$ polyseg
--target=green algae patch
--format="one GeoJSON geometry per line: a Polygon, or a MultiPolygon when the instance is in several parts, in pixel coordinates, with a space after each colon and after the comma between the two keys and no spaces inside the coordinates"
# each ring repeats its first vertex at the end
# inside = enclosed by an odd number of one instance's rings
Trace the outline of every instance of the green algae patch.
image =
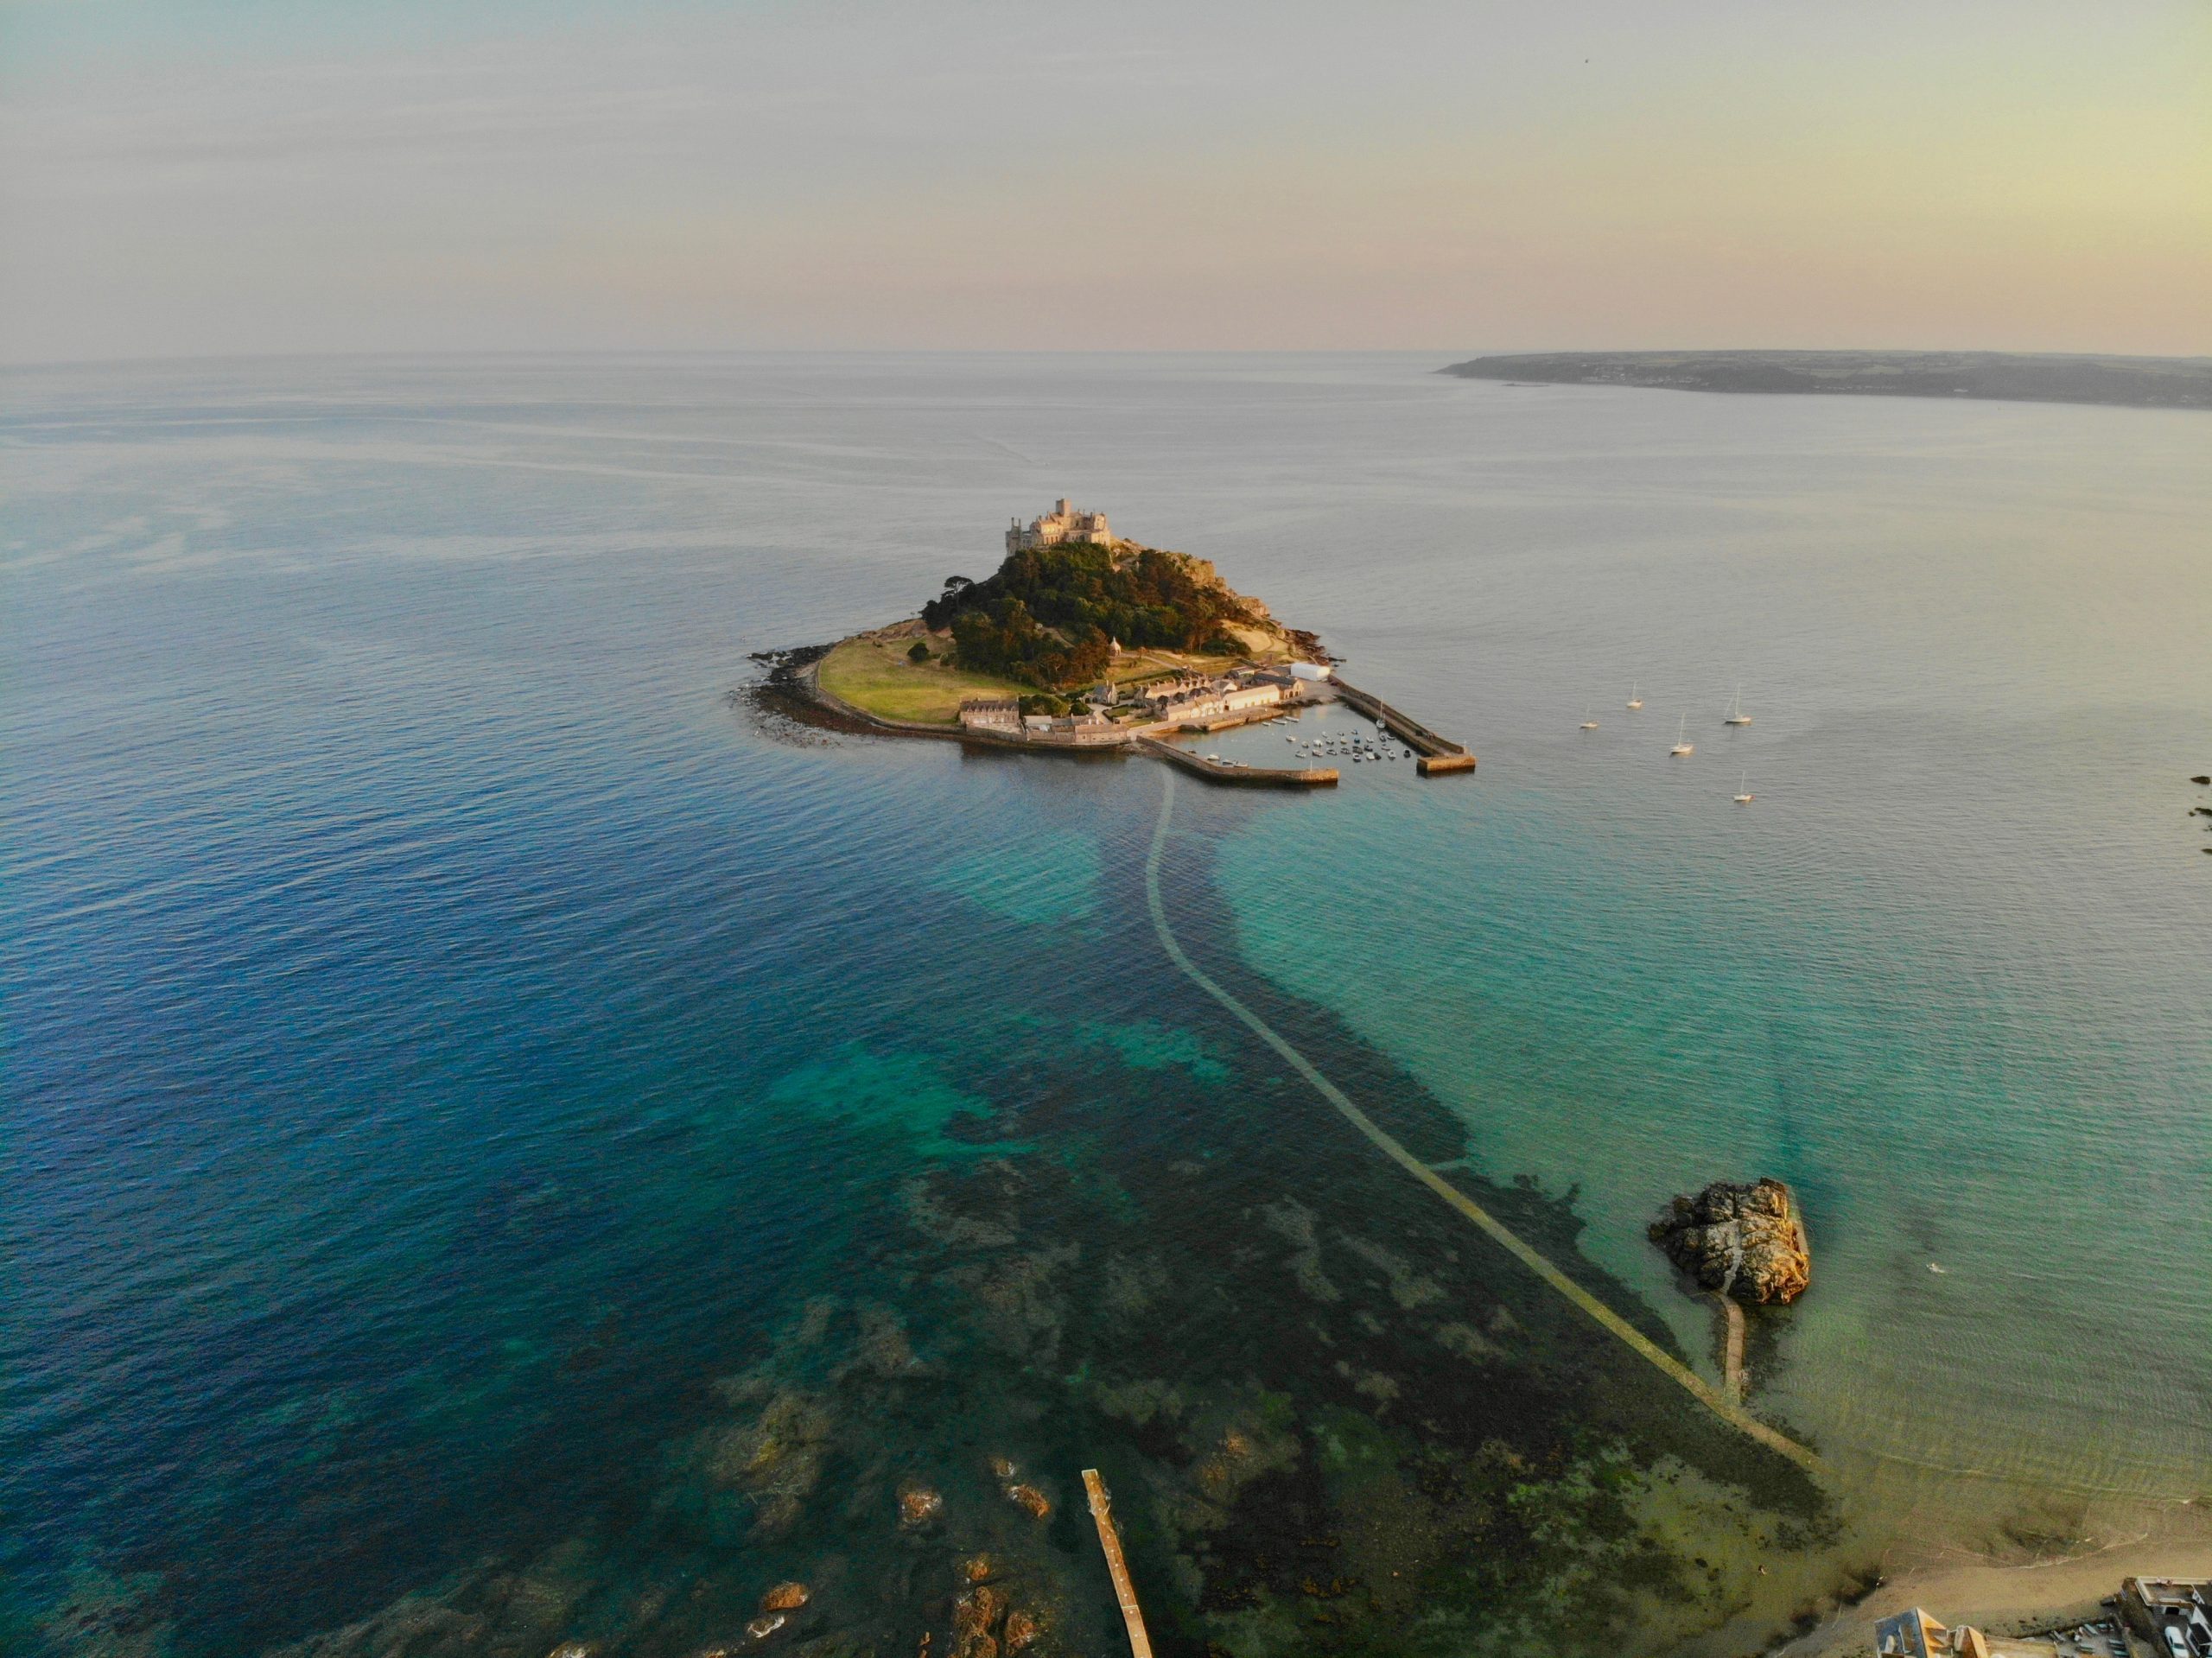
{"type": "Polygon", "coordinates": [[[1154,1072],[1182,1070],[1194,1082],[1219,1086],[1228,1084],[1231,1075],[1228,1066],[1209,1052],[1196,1033],[1148,1020],[1121,1023],[1086,1020],[1070,1032],[1071,1043],[1105,1048],[1124,1064],[1136,1070],[1154,1072]]]}
{"type": "Polygon", "coordinates": [[[958,1138],[950,1132],[965,1119],[988,1119],[995,1114],[988,1103],[947,1083],[931,1060],[905,1053],[885,1054],[850,1043],[785,1074],[769,1089],[763,1103],[777,1117],[803,1116],[900,1143],[910,1153],[931,1159],[1027,1150],[1027,1147],[958,1138]]]}

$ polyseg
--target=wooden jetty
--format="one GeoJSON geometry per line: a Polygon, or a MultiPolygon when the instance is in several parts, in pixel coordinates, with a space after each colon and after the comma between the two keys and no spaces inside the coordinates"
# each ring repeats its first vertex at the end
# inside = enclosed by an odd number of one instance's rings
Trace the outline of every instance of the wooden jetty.
{"type": "Polygon", "coordinates": [[[1475,771],[1477,758],[1462,745],[1446,740],[1394,707],[1338,678],[1332,678],[1339,699],[1357,711],[1370,717],[1417,754],[1417,771],[1422,777],[1475,771]]]}
{"type": "Polygon", "coordinates": [[[1336,786],[1341,778],[1338,770],[1329,767],[1276,768],[1236,765],[1205,759],[1185,749],[1151,737],[1138,737],[1131,745],[1136,751],[1170,764],[1212,783],[1244,787],[1308,788],[1336,786]]]}
{"type": "Polygon", "coordinates": [[[1081,1471],[1090,1506],[1128,1635],[1133,1658],[1152,1658],[1152,1650],[1142,1616],[1123,1555],[1118,1531],[1111,1517],[1111,1499],[1098,1471],[1094,1468],[1081,1471]]]}

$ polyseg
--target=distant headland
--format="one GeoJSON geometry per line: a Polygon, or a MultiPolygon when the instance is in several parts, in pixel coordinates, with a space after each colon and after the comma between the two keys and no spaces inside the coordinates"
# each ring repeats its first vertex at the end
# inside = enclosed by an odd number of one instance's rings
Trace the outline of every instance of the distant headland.
{"type": "Polygon", "coordinates": [[[1052,753],[1122,751],[1147,754],[1221,782],[1304,788],[1336,783],[1333,767],[1262,768],[1191,753],[1168,740],[1279,717],[1311,703],[1340,702],[1375,721],[1416,757],[1422,775],[1473,770],[1472,754],[1338,677],[1317,635],[1282,626],[1260,600],[1231,589],[1208,561],[1114,536],[1104,512],[1081,511],[1062,498],[1052,511],[1004,531],[1005,558],[986,579],[952,575],[914,616],[824,645],[761,654],[772,666],[767,689],[857,728],[1052,753]]]}
{"type": "Polygon", "coordinates": [[[1776,351],[1707,351],[1539,353],[1481,357],[1445,366],[1437,372],[1461,378],[1552,384],[1596,384],[1719,392],[1882,396],[2070,403],[2149,408],[2212,409],[2212,359],[1958,352],[1776,351]]]}

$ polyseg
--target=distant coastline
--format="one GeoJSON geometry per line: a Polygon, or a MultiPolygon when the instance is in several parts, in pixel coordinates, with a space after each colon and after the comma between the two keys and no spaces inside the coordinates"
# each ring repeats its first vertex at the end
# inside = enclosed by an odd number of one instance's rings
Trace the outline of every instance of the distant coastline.
{"type": "Polygon", "coordinates": [[[2212,357],[2171,358],[1989,353],[1732,350],[1729,351],[1567,353],[1486,356],[1450,365],[1436,372],[1450,376],[1535,384],[1599,384],[1685,391],[1780,394],[1885,396],[2066,403],[2146,408],[2212,409],[2212,357]]]}

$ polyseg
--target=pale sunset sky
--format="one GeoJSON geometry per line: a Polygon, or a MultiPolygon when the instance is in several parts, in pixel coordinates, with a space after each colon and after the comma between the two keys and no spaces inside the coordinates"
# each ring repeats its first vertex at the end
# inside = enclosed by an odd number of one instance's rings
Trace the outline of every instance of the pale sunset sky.
{"type": "Polygon", "coordinates": [[[2212,350],[2212,3],[1847,3],[1284,4],[830,3],[0,0],[0,355],[16,360],[302,352],[764,347],[1098,348],[1886,346],[2202,353],[2212,350]]]}

